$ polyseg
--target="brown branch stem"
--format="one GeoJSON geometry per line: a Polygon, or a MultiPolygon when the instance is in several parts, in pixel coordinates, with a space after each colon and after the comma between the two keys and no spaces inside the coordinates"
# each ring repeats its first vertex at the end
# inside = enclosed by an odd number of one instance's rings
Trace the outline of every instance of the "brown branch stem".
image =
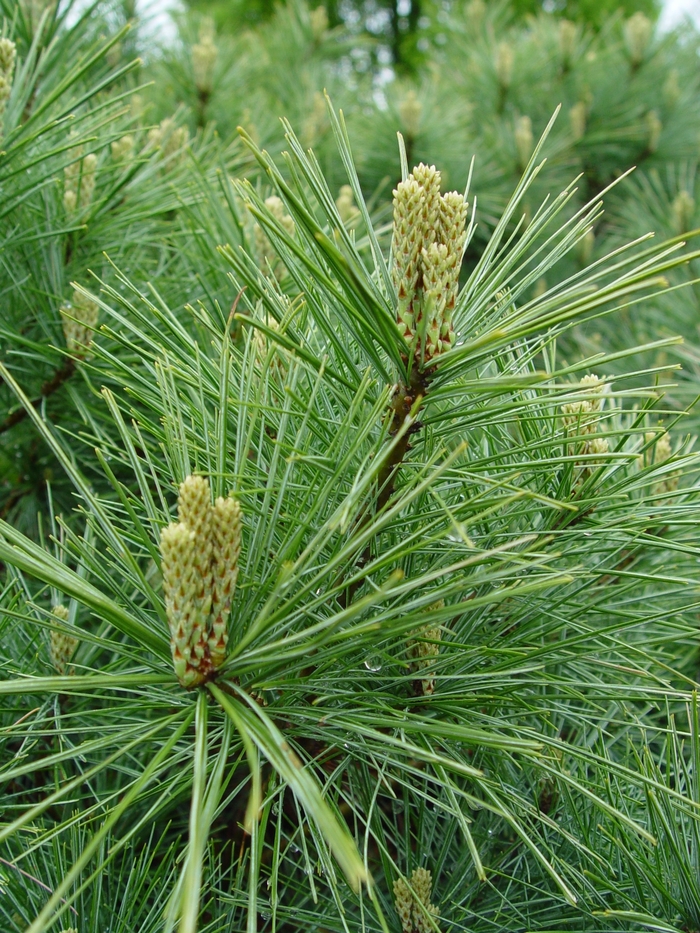
{"type": "MultiPolygon", "coordinates": [[[[74,373],[76,366],[76,360],[68,357],[63,364],[41,387],[38,397],[32,400],[31,404],[34,408],[38,408],[42,401],[56,392],[74,373]]],[[[0,425],[0,434],[4,433],[25,419],[28,413],[27,409],[19,408],[9,414],[0,425]]]]}
{"type": "MultiPolygon", "coordinates": [[[[357,521],[357,527],[362,528],[368,523],[372,515],[382,511],[394,495],[396,480],[405,456],[410,448],[410,439],[421,427],[420,422],[416,421],[399,438],[387,453],[378,474],[377,485],[378,492],[374,510],[366,509],[357,521]]],[[[419,411],[428,390],[428,378],[414,366],[407,384],[402,382],[394,392],[391,403],[392,416],[389,431],[390,436],[394,438],[399,434],[407,419],[419,411]]],[[[351,604],[356,593],[364,581],[363,576],[349,586],[339,600],[346,607],[351,604]]],[[[371,559],[372,543],[370,540],[356,563],[361,568],[371,559]]]]}

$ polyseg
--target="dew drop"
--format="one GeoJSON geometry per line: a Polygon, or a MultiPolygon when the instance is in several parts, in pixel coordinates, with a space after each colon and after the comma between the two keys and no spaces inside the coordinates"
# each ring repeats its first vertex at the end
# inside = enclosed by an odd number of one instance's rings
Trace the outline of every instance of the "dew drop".
{"type": "Polygon", "coordinates": [[[378,656],[374,655],[368,655],[364,661],[364,665],[366,669],[373,672],[377,672],[381,670],[382,664],[381,660],[378,656]]]}

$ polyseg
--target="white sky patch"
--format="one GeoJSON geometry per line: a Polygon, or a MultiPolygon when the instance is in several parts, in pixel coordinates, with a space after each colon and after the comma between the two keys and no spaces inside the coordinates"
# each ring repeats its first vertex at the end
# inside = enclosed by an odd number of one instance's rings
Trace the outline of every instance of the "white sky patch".
{"type": "Polygon", "coordinates": [[[174,39],[177,32],[176,27],[171,15],[172,11],[182,11],[182,5],[176,0],[140,0],[137,5],[137,9],[147,36],[155,39],[158,43],[166,44],[174,39]]]}
{"type": "Polygon", "coordinates": [[[660,25],[663,30],[671,29],[681,24],[688,19],[692,21],[696,27],[700,28],[700,0],[665,0],[660,19],[660,25]]]}

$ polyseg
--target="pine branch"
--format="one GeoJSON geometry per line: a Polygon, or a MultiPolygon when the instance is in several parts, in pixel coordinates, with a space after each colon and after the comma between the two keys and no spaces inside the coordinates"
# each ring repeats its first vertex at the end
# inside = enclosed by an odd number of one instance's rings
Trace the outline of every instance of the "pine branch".
{"type": "MultiPolygon", "coordinates": [[[[67,358],[62,366],[58,368],[50,378],[44,382],[40,389],[39,394],[35,399],[31,400],[31,404],[34,408],[38,408],[44,400],[59,390],[72,376],[76,369],[76,360],[72,358],[67,358]]],[[[0,434],[4,433],[23,421],[28,416],[28,410],[22,406],[8,415],[0,425],[0,434]]]]}
{"type": "MultiPolygon", "coordinates": [[[[362,528],[387,506],[394,494],[396,483],[404,458],[410,447],[410,439],[423,427],[419,421],[415,421],[390,448],[378,473],[377,482],[377,496],[373,507],[365,509],[356,524],[358,528],[362,528]]],[[[424,372],[420,372],[417,366],[412,366],[409,384],[399,384],[394,393],[391,404],[391,420],[389,430],[390,437],[395,438],[411,417],[415,418],[422,407],[428,388],[428,375],[424,372]]],[[[349,606],[365,580],[360,577],[348,587],[340,601],[344,607],[349,606]]],[[[364,567],[371,558],[373,542],[369,541],[358,559],[357,564],[360,568],[364,567]]]]}

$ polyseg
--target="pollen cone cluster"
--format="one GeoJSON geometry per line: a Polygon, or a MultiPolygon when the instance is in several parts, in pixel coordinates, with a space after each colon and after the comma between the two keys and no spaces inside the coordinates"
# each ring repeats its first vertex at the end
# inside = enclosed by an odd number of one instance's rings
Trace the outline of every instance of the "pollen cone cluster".
{"type": "MultiPolygon", "coordinates": [[[[255,244],[259,260],[263,269],[271,269],[275,277],[279,280],[284,276],[285,268],[263,228],[256,222],[254,226],[254,232],[255,244]]],[[[293,218],[286,212],[284,204],[278,196],[273,195],[265,199],[265,206],[290,237],[294,236],[295,226],[293,218]]]]}
{"type": "Polygon", "coordinates": [[[115,162],[127,164],[132,161],[135,145],[135,140],[132,135],[128,134],[112,142],[110,147],[112,156],[115,162]]]}
{"type": "Polygon", "coordinates": [[[11,93],[16,55],[16,47],[14,42],[7,38],[3,37],[0,40],[0,137],[2,134],[2,129],[1,122],[11,93]]]}
{"type": "Polygon", "coordinates": [[[436,920],[438,913],[437,909],[430,901],[432,882],[431,871],[419,867],[412,872],[410,886],[401,877],[395,881],[393,887],[396,910],[401,921],[403,933],[432,933],[439,925],[436,920]]]}
{"type": "Polygon", "coordinates": [[[400,332],[421,363],[428,361],[453,346],[455,338],[452,319],[459,286],[459,276],[466,237],[465,226],[468,206],[463,196],[456,192],[440,193],[441,174],[434,167],[421,164],[394,190],[394,215],[392,249],[393,262],[392,275],[398,298],[397,323],[400,332]]]}
{"type": "MultiPolygon", "coordinates": [[[[434,666],[440,652],[441,630],[439,626],[427,625],[416,630],[408,643],[412,669],[420,678],[420,688],[423,695],[428,696],[434,693],[436,676],[434,666]]],[[[428,607],[429,611],[443,609],[445,604],[443,599],[428,607]]]]}
{"type": "Polygon", "coordinates": [[[72,214],[76,211],[87,209],[92,202],[96,183],[96,174],[98,159],[96,153],[89,153],[83,157],[84,147],[80,145],[71,150],[73,161],[64,168],[64,188],[63,203],[67,214],[72,214]]]}
{"type": "Polygon", "coordinates": [[[586,460],[579,464],[589,471],[600,465],[600,461],[592,460],[592,455],[608,454],[609,450],[608,439],[598,434],[599,420],[604,398],[605,384],[597,375],[589,374],[580,381],[579,386],[586,396],[582,399],[562,406],[563,422],[568,435],[582,438],[579,442],[576,453],[585,456],[586,460]]]}
{"type": "Polygon", "coordinates": [[[190,476],[179,486],[178,520],[162,530],[160,543],[166,611],[170,628],[172,654],[175,671],[182,686],[189,688],[205,682],[225,660],[228,638],[228,619],[237,579],[241,537],[241,514],[239,502],[232,498],[218,498],[212,507],[208,480],[198,476],[190,476]]]}
{"type": "MultiPolygon", "coordinates": [[[[657,466],[662,464],[671,458],[672,452],[670,437],[666,430],[662,433],[650,432],[645,433],[645,440],[647,444],[653,443],[652,447],[640,459],[640,467],[652,464],[657,466]]],[[[678,487],[679,479],[678,471],[665,474],[663,479],[653,485],[651,491],[653,496],[661,496],[666,493],[675,491],[678,487]]]]}
{"type": "Polygon", "coordinates": [[[178,127],[174,119],[169,117],[161,121],[159,125],[151,129],[147,135],[147,151],[158,150],[161,161],[176,164],[184,155],[184,148],[188,142],[189,133],[186,127],[178,127]]]}
{"type": "Polygon", "coordinates": [[[631,64],[634,69],[638,68],[642,62],[653,34],[653,22],[639,10],[631,16],[624,25],[624,36],[631,64]]]}
{"type": "MultiPolygon", "coordinates": [[[[78,639],[65,632],[53,630],[50,634],[50,643],[49,648],[51,661],[58,674],[64,674],[78,645],[78,639]]],[[[68,622],[69,612],[66,606],[58,605],[53,608],[53,615],[62,622],[68,622]]]]}
{"type": "Polygon", "coordinates": [[[215,29],[214,22],[210,17],[206,17],[201,24],[198,37],[199,41],[192,47],[192,61],[195,84],[200,94],[210,94],[212,89],[214,69],[218,55],[218,51],[215,41],[215,29]]]}
{"type": "Polygon", "coordinates": [[[98,303],[74,289],[71,302],[66,303],[60,308],[63,330],[67,348],[69,352],[79,359],[84,359],[88,354],[93,338],[93,331],[97,325],[99,309],[98,303]]]}
{"type": "Polygon", "coordinates": [[[338,197],[335,202],[341,219],[343,223],[349,226],[353,226],[360,216],[360,212],[355,204],[353,192],[351,185],[343,185],[340,189],[338,197]]]}

